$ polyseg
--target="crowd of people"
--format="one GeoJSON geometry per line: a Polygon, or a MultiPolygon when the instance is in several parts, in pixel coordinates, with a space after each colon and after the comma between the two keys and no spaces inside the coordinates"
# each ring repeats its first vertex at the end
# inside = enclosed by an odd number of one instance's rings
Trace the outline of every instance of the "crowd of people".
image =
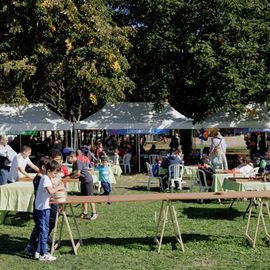
{"type": "MultiPolygon", "coordinates": [[[[47,140],[41,146],[34,137],[30,145],[23,146],[20,152],[15,151],[12,146],[16,145],[14,142],[9,144],[7,135],[0,135],[0,185],[12,183],[23,177],[33,178],[34,192],[35,195],[33,216],[35,224],[28,243],[25,250],[27,254],[40,260],[48,261],[57,259],[49,253],[48,246],[50,242],[50,234],[54,227],[56,215],[58,210],[58,205],[50,202],[52,195],[59,191],[64,191],[65,187],[61,179],[67,176],[80,179],[81,196],[90,196],[94,194],[92,172],[94,167],[99,173],[99,180],[103,189],[103,195],[107,195],[111,194],[111,187],[109,175],[110,169],[109,165],[120,165],[120,160],[126,153],[130,153],[136,157],[136,150],[135,141],[122,139],[118,141],[112,137],[104,143],[99,142],[94,146],[91,144],[84,144],[76,153],[73,149],[63,146],[61,139],[47,140]],[[36,165],[30,160],[30,156],[33,152],[39,156],[36,165]],[[73,166],[70,174],[68,169],[63,163],[64,160],[73,166]],[[33,177],[26,169],[27,165],[36,175],[33,177]],[[111,160],[107,154],[107,150],[114,154],[111,160]]],[[[142,154],[155,155],[155,160],[151,165],[152,175],[161,177],[161,187],[165,190],[170,188],[169,177],[169,166],[175,164],[184,164],[184,157],[180,148],[177,136],[174,136],[170,144],[170,150],[166,156],[162,156],[162,152],[157,150],[154,143],[147,152],[144,148],[143,140],[140,145],[142,154]]],[[[226,142],[222,135],[217,131],[212,137],[210,147],[205,147],[198,166],[205,172],[208,187],[212,185],[212,175],[219,170],[228,170],[228,164],[226,156],[226,142]]],[[[244,175],[249,175],[255,169],[249,155],[242,155],[238,157],[239,165],[233,170],[244,175]]],[[[265,154],[261,155],[259,163],[255,165],[259,167],[259,173],[265,176],[270,176],[270,148],[265,154]]],[[[84,202],[80,218],[94,220],[98,217],[96,206],[93,202],[91,205],[91,215],[89,215],[88,204],[84,202]]],[[[141,161],[145,164],[145,159],[141,161]]],[[[176,183],[176,188],[180,188],[176,183]]]]}
{"type": "MultiPolygon", "coordinates": [[[[261,135],[262,138],[259,145],[259,151],[257,150],[257,140],[256,144],[248,142],[248,149],[251,149],[249,156],[244,154],[238,155],[237,159],[238,165],[230,170],[234,173],[249,177],[253,177],[257,175],[264,177],[264,178],[270,176],[270,149],[266,144],[265,136],[261,135]]],[[[218,130],[213,136],[211,140],[211,146],[204,149],[202,157],[200,161],[199,168],[204,171],[207,179],[207,183],[210,187],[212,184],[212,175],[220,170],[224,171],[228,170],[228,164],[226,156],[226,144],[225,140],[218,130]]],[[[255,142],[255,136],[253,135],[247,138],[252,138],[251,142],[255,142]]]]}
{"type": "MultiPolygon", "coordinates": [[[[33,216],[35,224],[28,243],[25,249],[26,254],[42,261],[51,261],[57,259],[49,253],[48,248],[50,241],[50,233],[54,227],[56,216],[58,209],[58,205],[50,201],[55,193],[59,191],[65,191],[65,186],[61,180],[65,177],[78,178],[80,182],[81,195],[86,196],[90,196],[94,194],[93,189],[93,179],[92,175],[93,167],[99,171],[99,180],[104,191],[102,195],[109,195],[111,192],[111,187],[109,175],[110,167],[113,163],[119,164],[119,151],[115,148],[113,161],[109,161],[105,151],[103,148],[102,143],[98,143],[95,151],[87,146],[85,146],[75,152],[70,149],[68,153],[57,147],[51,147],[48,152],[39,158],[36,166],[29,158],[32,152],[31,146],[23,146],[21,151],[17,154],[8,143],[8,137],[5,135],[0,135],[0,185],[10,184],[18,180],[23,177],[33,178],[34,193],[33,216]],[[65,158],[68,163],[73,165],[71,174],[63,163],[63,153],[65,153],[65,158]],[[26,170],[26,165],[35,172],[34,176],[26,170]]],[[[84,203],[82,206],[83,211],[80,217],[84,219],[95,220],[98,216],[95,203],[91,203],[91,216],[88,212],[88,204],[84,203]]]]}

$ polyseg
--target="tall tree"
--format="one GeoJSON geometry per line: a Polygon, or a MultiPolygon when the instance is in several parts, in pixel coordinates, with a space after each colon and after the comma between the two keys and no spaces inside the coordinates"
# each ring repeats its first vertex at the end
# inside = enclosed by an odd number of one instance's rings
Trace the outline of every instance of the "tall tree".
{"type": "Polygon", "coordinates": [[[119,27],[112,21],[111,10],[107,8],[105,1],[101,0],[30,0],[23,0],[19,1],[1,1],[0,12],[0,86],[4,91],[1,97],[2,101],[11,102],[15,101],[23,102],[26,98],[32,102],[45,102],[61,114],[73,120],[78,120],[108,101],[125,100],[126,94],[134,89],[134,84],[126,75],[129,65],[124,53],[132,46],[126,37],[128,32],[133,31],[131,27],[119,27]]]}
{"type": "Polygon", "coordinates": [[[137,90],[132,99],[154,100],[158,102],[167,99],[180,111],[189,116],[194,117],[197,122],[209,114],[223,107],[225,103],[231,104],[233,110],[240,112],[244,104],[254,101],[261,103],[270,100],[270,75],[269,71],[270,27],[270,7],[267,0],[188,0],[140,0],[136,1],[128,0],[124,1],[113,0],[109,2],[113,7],[115,20],[122,26],[132,26],[136,31],[136,35],[132,38],[133,50],[130,56],[131,69],[130,76],[136,82],[137,90]]]}

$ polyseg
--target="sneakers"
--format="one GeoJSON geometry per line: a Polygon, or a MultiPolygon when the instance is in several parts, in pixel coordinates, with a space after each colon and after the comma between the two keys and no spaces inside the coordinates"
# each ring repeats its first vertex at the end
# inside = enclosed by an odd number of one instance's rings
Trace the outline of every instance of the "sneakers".
{"type": "Polygon", "coordinates": [[[92,220],[96,220],[98,216],[98,214],[96,213],[92,213],[91,216],[90,220],[91,219],[92,220]]]}
{"type": "Polygon", "coordinates": [[[35,257],[33,258],[38,260],[40,257],[40,253],[39,252],[35,252],[34,256],[35,257]]]}
{"type": "Polygon", "coordinates": [[[52,261],[56,260],[56,257],[53,256],[49,253],[42,256],[39,256],[39,260],[42,261],[52,261]]]}
{"type": "Polygon", "coordinates": [[[35,253],[34,248],[32,245],[27,245],[24,251],[26,255],[31,256],[29,257],[33,257],[35,253]]]}

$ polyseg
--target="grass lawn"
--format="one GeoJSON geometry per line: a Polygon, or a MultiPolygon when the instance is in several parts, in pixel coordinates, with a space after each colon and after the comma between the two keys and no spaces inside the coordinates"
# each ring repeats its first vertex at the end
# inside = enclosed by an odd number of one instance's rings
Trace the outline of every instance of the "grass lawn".
{"type": "MultiPolygon", "coordinates": [[[[229,209],[230,201],[224,201],[221,205],[214,201],[201,204],[194,202],[175,202],[185,248],[185,252],[181,251],[172,234],[172,225],[168,224],[160,255],[155,250],[155,246],[153,242],[155,224],[154,213],[159,210],[160,202],[126,203],[115,203],[111,205],[97,204],[99,216],[96,221],[90,221],[78,219],[80,229],[84,245],[78,249],[78,256],[74,255],[65,229],[63,245],[55,254],[58,259],[54,262],[39,262],[26,257],[23,252],[33,225],[31,218],[27,215],[19,215],[13,220],[12,225],[0,225],[0,269],[125,269],[219,269],[270,269],[269,247],[263,240],[262,230],[259,236],[256,249],[246,246],[243,236],[247,218],[243,220],[242,215],[248,202],[240,201],[235,203],[233,209],[229,209]]],[[[138,174],[130,176],[121,176],[113,191],[114,194],[123,194],[146,193],[146,175],[138,174]]],[[[74,209],[78,215],[81,211],[81,205],[74,209]]],[[[152,192],[158,192],[158,188],[153,188],[152,192]]]]}

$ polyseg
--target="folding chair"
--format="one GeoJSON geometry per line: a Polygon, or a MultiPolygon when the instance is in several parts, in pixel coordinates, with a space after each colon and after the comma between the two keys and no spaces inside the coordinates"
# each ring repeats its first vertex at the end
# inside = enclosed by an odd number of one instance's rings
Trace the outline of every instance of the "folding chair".
{"type": "Polygon", "coordinates": [[[168,187],[171,182],[171,192],[175,186],[175,182],[176,180],[179,184],[179,185],[178,189],[182,190],[182,181],[184,169],[184,165],[176,164],[171,164],[173,165],[169,165],[168,169],[169,173],[168,182],[168,187]]]}
{"type": "Polygon", "coordinates": [[[126,153],[123,157],[123,160],[121,164],[119,165],[123,166],[125,175],[126,174],[128,169],[130,175],[131,171],[131,165],[130,163],[131,159],[131,155],[130,153],[126,153]]]}
{"type": "Polygon", "coordinates": [[[158,179],[160,184],[161,189],[163,190],[163,187],[162,178],[157,176],[154,176],[153,173],[151,163],[150,165],[147,161],[146,163],[148,175],[148,179],[147,190],[150,191],[151,180],[154,179],[158,179]]]}

